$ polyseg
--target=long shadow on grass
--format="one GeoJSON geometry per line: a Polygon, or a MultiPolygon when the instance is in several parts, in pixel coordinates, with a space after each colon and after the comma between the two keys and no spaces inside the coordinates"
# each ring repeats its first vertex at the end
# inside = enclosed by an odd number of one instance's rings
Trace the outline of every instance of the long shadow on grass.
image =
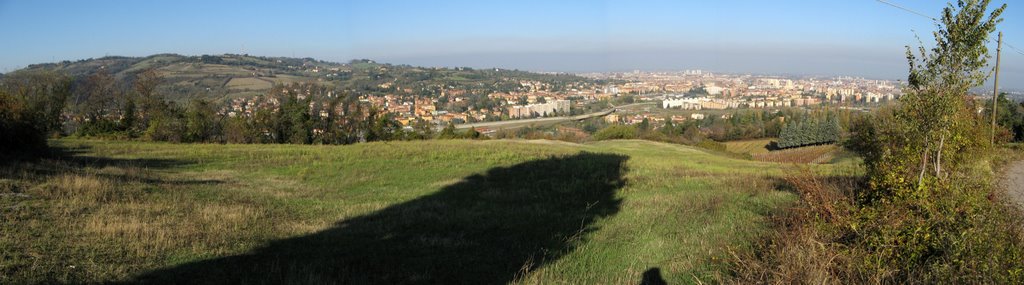
{"type": "Polygon", "coordinates": [[[196,163],[195,162],[186,160],[176,159],[140,158],[118,158],[87,155],[91,147],[85,146],[67,146],[63,147],[52,147],[48,157],[63,161],[79,167],[87,167],[101,168],[109,166],[120,167],[137,167],[155,169],[163,169],[180,167],[196,163]]]}
{"type": "MultiPolygon", "coordinates": [[[[82,173],[86,168],[101,169],[108,167],[127,169],[136,168],[152,170],[173,169],[195,164],[194,161],[178,159],[143,158],[119,158],[88,155],[91,147],[87,146],[60,146],[49,148],[45,154],[31,157],[25,156],[18,159],[6,160],[0,160],[0,168],[12,168],[24,170],[40,177],[48,177],[68,173],[82,173]]],[[[170,180],[142,173],[117,173],[113,174],[101,173],[88,173],[92,175],[123,183],[138,182],[149,184],[178,185],[196,185],[219,184],[224,182],[217,180],[170,180]]]]}
{"type": "Polygon", "coordinates": [[[572,250],[594,230],[596,220],[618,213],[621,201],[615,194],[624,184],[626,156],[607,154],[581,153],[576,155],[532,161],[508,167],[493,168],[481,175],[472,175],[433,194],[389,207],[373,213],[339,222],[329,229],[304,236],[274,241],[247,254],[200,261],[147,273],[134,281],[161,283],[228,283],[399,284],[418,283],[441,284],[503,284],[514,280],[522,274],[559,258],[572,250]]]}

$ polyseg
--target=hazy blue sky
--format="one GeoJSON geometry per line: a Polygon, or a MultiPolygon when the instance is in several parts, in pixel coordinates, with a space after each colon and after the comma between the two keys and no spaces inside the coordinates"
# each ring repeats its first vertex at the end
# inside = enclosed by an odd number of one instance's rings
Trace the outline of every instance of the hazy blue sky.
{"type": "MultiPolygon", "coordinates": [[[[621,0],[593,1],[386,1],[92,1],[0,0],[0,71],[11,71],[32,63],[82,59],[112,55],[143,56],[158,53],[200,54],[245,53],[256,55],[311,57],[334,61],[365,58],[394,63],[434,66],[504,67],[538,71],[595,71],[704,69],[713,71],[788,74],[850,75],[899,79],[905,77],[904,45],[916,45],[914,30],[928,43],[935,26],[928,19],[870,0],[770,1],[635,1],[621,0]]],[[[1024,3],[1011,3],[1000,26],[1007,42],[1024,49],[1024,3]]],[[[1004,46],[1003,81],[1008,86],[1024,88],[1024,54],[1004,46]]],[[[930,15],[938,15],[945,3],[933,0],[888,0],[893,3],[930,15]]]]}

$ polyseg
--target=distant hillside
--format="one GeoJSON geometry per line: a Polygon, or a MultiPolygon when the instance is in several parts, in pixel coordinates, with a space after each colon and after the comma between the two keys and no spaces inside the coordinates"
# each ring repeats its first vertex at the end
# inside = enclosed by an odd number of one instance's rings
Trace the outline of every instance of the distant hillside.
{"type": "Polygon", "coordinates": [[[540,81],[554,91],[592,84],[591,80],[573,75],[561,74],[542,74],[500,69],[442,68],[427,68],[404,65],[379,64],[371,60],[354,60],[348,63],[336,63],[307,58],[265,57],[232,54],[218,55],[186,56],[174,54],[159,54],[146,57],[132,57],[110,56],[101,58],[31,65],[22,70],[48,70],[66,73],[81,83],[85,78],[103,68],[112,74],[126,90],[137,74],[147,69],[155,69],[164,79],[160,90],[168,99],[180,101],[190,98],[201,98],[218,100],[263,94],[275,84],[306,83],[318,83],[346,92],[358,94],[386,94],[440,96],[443,89],[459,89],[470,95],[517,91],[523,87],[518,83],[523,80],[540,81]]]}

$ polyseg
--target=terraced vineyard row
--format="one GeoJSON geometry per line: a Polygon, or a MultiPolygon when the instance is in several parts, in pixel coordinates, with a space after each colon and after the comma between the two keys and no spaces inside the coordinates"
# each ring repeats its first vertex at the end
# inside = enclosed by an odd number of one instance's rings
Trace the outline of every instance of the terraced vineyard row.
{"type": "Polygon", "coordinates": [[[756,154],[752,154],[752,158],[757,161],[783,163],[822,163],[830,161],[834,153],[839,147],[835,145],[819,145],[782,150],[756,154]]]}

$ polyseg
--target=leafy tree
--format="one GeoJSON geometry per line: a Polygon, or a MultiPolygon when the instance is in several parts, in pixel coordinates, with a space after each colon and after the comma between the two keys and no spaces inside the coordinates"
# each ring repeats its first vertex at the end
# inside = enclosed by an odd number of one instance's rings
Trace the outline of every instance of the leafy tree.
{"type": "Polygon", "coordinates": [[[85,81],[82,88],[83,92],[79,96],[84,98],[84,102],[79,107],[80,112],[85,116],[82,125],[78,131],[79,135],[100,135],[113,133],[122,130],[117,120],[113,118],[117,109],[117,100],[121,97],[114,78],[106,68],[101,68],[89,76],[85,81]]]}
{"type": "Polygon", "coordinates": [[[87,78],[84,84],[84,93],[85,101],[82,107],[82,111],[90,121],[96,121],[105,118],[109,111],[112,110],[115,102],[116,83],[113,77],[105,68],[101,68],[87,78]]]}
{"type": "Polygon", "coordinates": [[[850,133],[850,137],[844,142],[844,146],[848,149],[857,153],[869,153],[882,147],[876,144],[880,142],[876,139],[878,132],[875,121],[888,121],[892,119],[881,119],[884,118],[891,118],[894,110],[890,107],[886,107],[875,111],[873,115],[869,116],[861,117],[851,122],[850,133]]]}
{"type": "Polygon", "coordinates": [[[281,123],[279,113],[269,109],[259,109],[254,112],[252,118],[252,124],[256,137],[253,141],[257,143],[279,143],[278,139],[282,137],[279,132],[281,123]]]}
{"type": "MultiPolygon", "coordinates": [[[[134,98],[127,96],[127,97],[123,103],[121,111],[122,115],[121,121],[119,122],[123,129],[133,133],[138,125],[138,114],[137,109],[134,98]]],[[[132,135],[133,138],[136,135],[132,135]]]]}
{"type": "Polygon", "coordinates": [[[224,133],[226,142],[244,144],[253,143],[255,138],[258,134],[254,132],[251,122],[244,117],[238,116],[233,118],[229,118],[225,121],[224,128],[224,133]]]}
{"type": "Polygon", "coordinates": [[[665,118],[665,123],[661,130],[665,135],[675,135],[677,130],[674,125],[670,116],[665,118]]]}
{"type": "Polygon", "coordinates": [[[184,115],[184,120],[185,136],[182,138],[183,142],[208,142],[213,141],[220,136],[221,130],[221,125],[215,108],[208,101],[196,99],[191,101],[184,115]]]}
{"type": "Polygon", "coordinates": [[[187,131],[185,119],[181,112],[173,106],[170,106],[159,116],[151,118],[148,126],[145,132],[145,136],[149,139],[155,141],[183,142],[187,140],[186,131],[187,131]]]}
{"type": "Polygon", "coordinates": [[[458,136],[455,131],[456,131],[454,124],[450,123],[439,133],[438,138],[441,139],[453,139],[458,138],[458,136]]]}
{"type": "Polygon", "coordinates": [[[0,156],[23,154],[37,154],[47,148],[46,139],[49,134],[60,130],[61,114],[72,91],[70,78],[61,74],[42,71],[22,71],[5,75],[0,82],[0,135],[0,156]]]}
{"type": "Polygon", "coordinates": [[[778,142],[777,143],[779,148],[787,148],[812,145],[831,143],[839,141],[842,131],[837,119],[833,116],[829,116],[823,121],[813,118],[797,121],[792,121],[784,126],[780,133],[778,142]]]}
{"type": "Polygon", "coordinates": [[[223,59],[219,56],[206,55],[202,55],[199,60],[203,63],[210,64],[219,64],[223,63],[223,59]]]}
{"type": "Polygon", "coordinates": [[[963,0],[945,8],[938,22],[938,31],[934,33],[935,45],[930,50],[920,46],[915,54],[908,46],[907,56],[910,67],[907,86],[898,106],[878,112],[868,126],[855,124],[850,142],[865,158],[867,187],[854,192],[853,201],[843,202],[852,216],[831,220],[829,226],[837,228],[833,233],[844,236],[838,241],[852,259],[849,263],[866,276],[889,276],[873,281],[880,283],[978,283],[1021,284],[1022,240],[1016,227],[1019,222],[997,195],[988,175],[991,157],[987,119],[978,115],[976,101],[969,98],[969,88],[982,85],[988,74],[986,45],[1006,6],[988,10],[989,0],[963,0]]]}
{"type": "Polygon", "coordinates": [[[821,126],[822,130],[820,131],[823,135],[823,141],[830,143],[836,142],[840,140],[842,136],[842,127],[841,127],[838,119],[834,116],[829,116],[826,120],[821,126]]]}
{"type": "Polygon", "coordinates": [[[645,132],[650,130],[650,122],[648,118],[644,118],[637,126],[637,129],[641,132],[645,132]]]}
{"type": "Polygon", "coordinates": [[[682,124],[679,126],[681,133],[681,138],[686,141],[690,143],[698,143],[702,141],[706,138],[704,134],[700,131],[699,123],[691,121],[682,124]]]}
{"type": "Polygon", "coordinates": [[[899,108],[891,121],[880,122],[878,136],[880,149],[867,152],[865,161],[874,187],[884,192],[923,189],[926,177],[941,180],[948,177],[945,173],[958,170],[964,160],[969,159],[985,143],[981,138],[988,137],[977,133],[983,124],[975,115],[973,107],[968,104],[968,90],[983,83],[989,73],[985,69],[989,57],[986,45],[1006,5],[995,9],[986,17],[988,0],[976,1],[961,1],[945,9],[940,20],[939,30],[934,33],[935,45],[930,51],[921,46],[916,53],[908,46],[906,54],[910,67],[907,86],[899,108]]]}
{"type": "Polygon", "coordinates": [[[282,124],[280,126],[279,132],[283,138],[287,138],[287,143],[300,144],[307,144],[311,143],[311,117],[309,113],[309,98],[299,100],[295,94],[289,95],[281,108],[281,113],[280,115],[282,124]]]}
{"type": "Polygon", "coordinates": [[[161,83],[162,79],[158,72],[153,69],[148,69],[137,74],[132,85],[137,97],[140,113],[141,125],[145,128],[148,124],[149,120],[154,117],[159,116],[167,109],[167,104],[162,96],[156,90],[161,83]]]}
{"type": "MultiPolygon", "coordinates": [[[[1003,140],[1024,141],[1024,103],[1019,104],[1007,98],[1006,93],[1001,93],[997,102],[997,123],[1007,135],[1003,140]]],[[[987,100],[984,104],[983,118],[991,118],[992,110],[992,100],[987,100]]]]}
{"type": "Polygon", "coordinates": [[[480,139],[481,137],[481,133],[479,132],[474,128],[469,128],[466,132],[465,137],[471,139],[480,139]]]}
{"type": "Polygon", "coordinates": [[[392,119],[389,114],[383,113],[372,108],[367,119],[367,123],[368,127],[365,132],[365,139],[367,142],[378,141],[386,141],[396,139],[396,134],[400,132],[402,127],[400,124],[392,119]]]}
{"type": "Polygon", "coordinates": [[[415,135],[412,139],[428,139],[433,137],[434,130],[431,124],[425,121],[421,120],[417,120],[413,127],[413,131],[415,135]]]}

